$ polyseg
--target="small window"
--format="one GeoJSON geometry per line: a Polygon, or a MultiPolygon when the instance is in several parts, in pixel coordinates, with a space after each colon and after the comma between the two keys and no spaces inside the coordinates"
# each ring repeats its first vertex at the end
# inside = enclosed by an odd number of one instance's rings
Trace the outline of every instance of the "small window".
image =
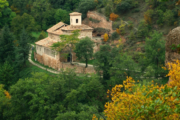
{"type": "Polygon", "coordinates": [[[76,23],[78,23],[78,19],[76,19],[76,23]]]}

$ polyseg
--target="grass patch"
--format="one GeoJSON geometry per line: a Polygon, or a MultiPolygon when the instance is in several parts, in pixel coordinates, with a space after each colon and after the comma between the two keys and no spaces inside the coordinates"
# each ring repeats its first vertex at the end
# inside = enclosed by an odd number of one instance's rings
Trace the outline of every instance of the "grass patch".
{"type": "Polygon", "coordinates": [[[32,77],[32,74],[30,73],[41,72],[42,72],[51,76],[57,76],[57,74],[51,73],[38,67],[33,65],[28,61],[26,63],[27,66],[20,72],[20,78],[23,79],[32,77]]]}

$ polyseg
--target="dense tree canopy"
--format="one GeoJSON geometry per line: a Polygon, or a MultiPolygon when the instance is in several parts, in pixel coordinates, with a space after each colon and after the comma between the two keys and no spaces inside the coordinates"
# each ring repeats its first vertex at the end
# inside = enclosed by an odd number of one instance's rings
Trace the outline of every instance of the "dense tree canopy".
{"type": "Polygon", "coordinates": [[[7,7],[8,5],[9,7],[9,5],[8,1],[4,0],[0,0],[0,16],[1,18],[3,9],[7,7]]]}
{"type": "Polygon", "coordinates": [[[8,25],[5,25],[3,29],[2,30],[0,38],[0,56],[1,60],[0,58],[0,63],[4,63],[6,60],[10,60],[9,62],[13,63],[11,62],[14,61],[15,56],[14,49],[14,42],[15,38],[12,32],[11,33],[8,25]]]}
{"type": "Polygon", "coordinates": [[[33,17],[30,15],[26,13],[25,12],[22,16],[18,15],[15,17],[13,19],[11,23],[11,26],[13,27],[11,27],[15,35],[19,35],[21,32],[24,26],[25,29],[28,33],[34,31],[36,31],[40,28],[36,23],[33,17]]]}

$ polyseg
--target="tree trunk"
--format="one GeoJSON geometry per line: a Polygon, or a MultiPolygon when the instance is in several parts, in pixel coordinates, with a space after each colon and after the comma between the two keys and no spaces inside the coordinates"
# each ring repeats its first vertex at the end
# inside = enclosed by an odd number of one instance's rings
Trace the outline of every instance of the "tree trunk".
{"type": "Polygon", "coordinates": [[[70,51],[70,63],[72,66],[72,46],[71,44],[70,51]]]}
{"type": "Polygon", "coordinates": [[[85,68],[89,67],[88,66],[88,59],[86,57],[86,67],[85,68]]]}

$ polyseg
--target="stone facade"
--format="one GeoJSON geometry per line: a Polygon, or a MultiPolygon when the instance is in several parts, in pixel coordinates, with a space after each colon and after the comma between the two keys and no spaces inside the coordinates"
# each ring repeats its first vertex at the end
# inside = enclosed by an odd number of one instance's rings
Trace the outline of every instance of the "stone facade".
{"type": "Polygon", "coordinates": [[[91,66],[90,66],[86,68],[84,67],[86,66],[76,65],[71,65],[70,63],[66,62],[61,62],[56,59],[50,57],[45,54],[41,55],[38,54],[34,52],[34,59],[41,63],[42,64],[43,64],[47,66],[55,69],[59,71],[62,69],[70,68],[71,69],[75,68],[76,69],[76,73],[96,73],[93,67],[91,66]]]}

